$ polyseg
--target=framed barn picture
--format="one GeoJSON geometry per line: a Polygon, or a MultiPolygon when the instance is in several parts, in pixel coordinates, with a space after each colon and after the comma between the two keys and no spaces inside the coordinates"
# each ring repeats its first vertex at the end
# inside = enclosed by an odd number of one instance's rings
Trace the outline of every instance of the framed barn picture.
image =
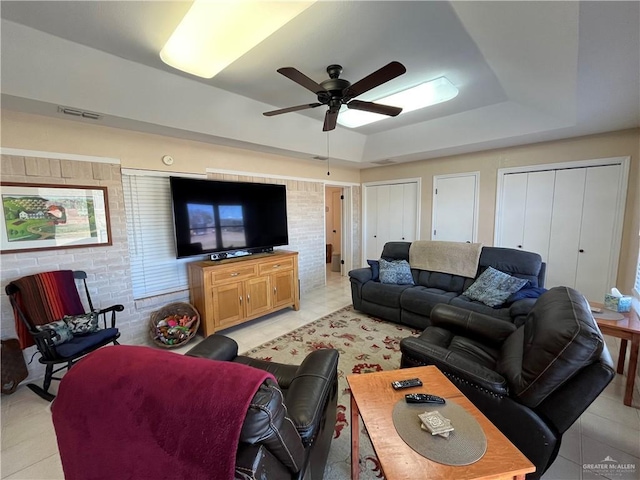
{"type": "Polygon", "coordinates": [[[0,197],[2,204],[2,217],[0,221],[0,241],[1,253],[15,253],[40,250],[75,248],[80,247],[108,246],[112,244],[109,218],[107,188],[90,186],[6,183],[0,183],[0,197]]]}

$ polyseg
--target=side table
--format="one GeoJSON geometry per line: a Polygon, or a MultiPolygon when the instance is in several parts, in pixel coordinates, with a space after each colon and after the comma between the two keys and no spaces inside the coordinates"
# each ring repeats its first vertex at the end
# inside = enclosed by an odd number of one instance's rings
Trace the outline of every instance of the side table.
{"type": "MultiPolygon", "coordinates": [[[[616,372],[623,375],[628,341],[631,341],[630,350],[630,356],[624,398],[624,405],[631,406],[638,361],[638,356],[640,345],[640,318],[633,308],[628,312],[619,314],[625,317],[620,321],[602,319],[597,317],[598,313],[594,313],[594,317],[602,333],[608,335],[619,338],[621,342],[616,372]]],[[[603,308],[602,303],[590,302],[590,305],[594,307],[603,308]]]]}

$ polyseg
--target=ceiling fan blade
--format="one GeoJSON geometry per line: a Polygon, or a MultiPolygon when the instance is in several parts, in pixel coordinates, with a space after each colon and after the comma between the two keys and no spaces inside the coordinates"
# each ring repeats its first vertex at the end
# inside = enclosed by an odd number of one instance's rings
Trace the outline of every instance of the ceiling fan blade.
{"type": "Polygon", "coordinates": [[[317,94],[317,93],[326,91],[323,87],[299,71],[293,67],[285,67],[277,69],[277,72],[283,75],[307,89],[317,94]]]}
{"type": "Polygon", "coordinates": [[[320,103],[313,103],[311,104],[307,104],[295,106],[277,110],[265,112],[262,114],[265,116],[273,116],[281,114],[317,107],[323,105],[320,103]]]}
{"type": "Polygon", "coordinates": [[[328,131],[333,130],[337,127],[336,126],[338,115],[338,111],[332,111],[330,108],[326,113],[323,127],[323,131],[328,131]]]}
{"type": "Polygon", "coordinates": [[[346,97],[353,98],[393,79],[405,73],[406,69],[402,64],[396,61],[393,61],[347,88],[345,94],[346,97]]]}
{"type": "Polygon", "coordinates": [[[347,104],[347,108],[359,110],[391,116],[395,116],[399,115],[402,111],[402,107],[395,107],[376,103],[356,100],[353,100],[347,104]]]}

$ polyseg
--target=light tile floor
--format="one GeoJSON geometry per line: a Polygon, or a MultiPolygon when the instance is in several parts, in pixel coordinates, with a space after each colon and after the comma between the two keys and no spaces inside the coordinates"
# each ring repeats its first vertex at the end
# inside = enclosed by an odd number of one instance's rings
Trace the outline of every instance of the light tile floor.
{"type": "MultiPolygon", "coordinates": [[[[565,434],[559,456],[547,473],[543,476],[543,480],[585,480],[606,478],[629,480],[640,478],[640,410],[624,406],[622,402],[625,377],[618,375],[603,393],[565,434]],[[586,464],[602,464],[605,458],[613,459],[605,464],[613,466],[607,470],[592,471],[582,467],[586,464]],[[613,467],[633,466],[632,472],[616,472],[613,467]]],[[[48,404],[22,385],[13,395],[2,395],[1,404],[2,421],[0,463],[1,478],[9,480],[46,479],[63,479],[62,469],[59,457],[48,404]]],[[[223,333],[237,340],[241,352],[247,350],[332,312],[351,303],[349,282],[347,277],[327,271],[327,285],[302,296],[300,311],[285,310],[228,330],[223,333]]],[[[615,360],[619,347],[619,340],[606,337],[612,355],[615,360]]],[[[194,339],[189,345],[175,351],[182,353],[196,344],[194,339]]],[[[633,405],[640,406],[640,395],[636,392],[633,405]]]]}

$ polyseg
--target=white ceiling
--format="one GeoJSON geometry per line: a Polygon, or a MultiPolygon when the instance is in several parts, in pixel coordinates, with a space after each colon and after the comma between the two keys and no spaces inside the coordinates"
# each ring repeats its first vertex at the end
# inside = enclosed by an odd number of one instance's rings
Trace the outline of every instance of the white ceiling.
{"type": "Polygon", "coordinates": [[[191,2],[127,1],[1,1],[2,94],[2,107],[59,117],[58,105],[101,113],[100,124],[282,154],[304,159],[326,155],[328,135],[331,157],[364,169],[386,160],[401,162],[609,131],[640,126],[640,2],[537,2],[319,1],[209,81],[168,68],[157,55],[191,2]],[[336,62],[344,67],[342,78],[354,82],[394,60],[404,63],[407,73],[357,98],[365,101],[444,75],[461,91],[452,101],[354,129],[339,126],[329,134],[322,132],[324,107],[267,118],[262,112],[316,101],[313,94],[276,72],[278,67],[293,66],[319,83],[327,78],[325,67],[336,62]]]}

